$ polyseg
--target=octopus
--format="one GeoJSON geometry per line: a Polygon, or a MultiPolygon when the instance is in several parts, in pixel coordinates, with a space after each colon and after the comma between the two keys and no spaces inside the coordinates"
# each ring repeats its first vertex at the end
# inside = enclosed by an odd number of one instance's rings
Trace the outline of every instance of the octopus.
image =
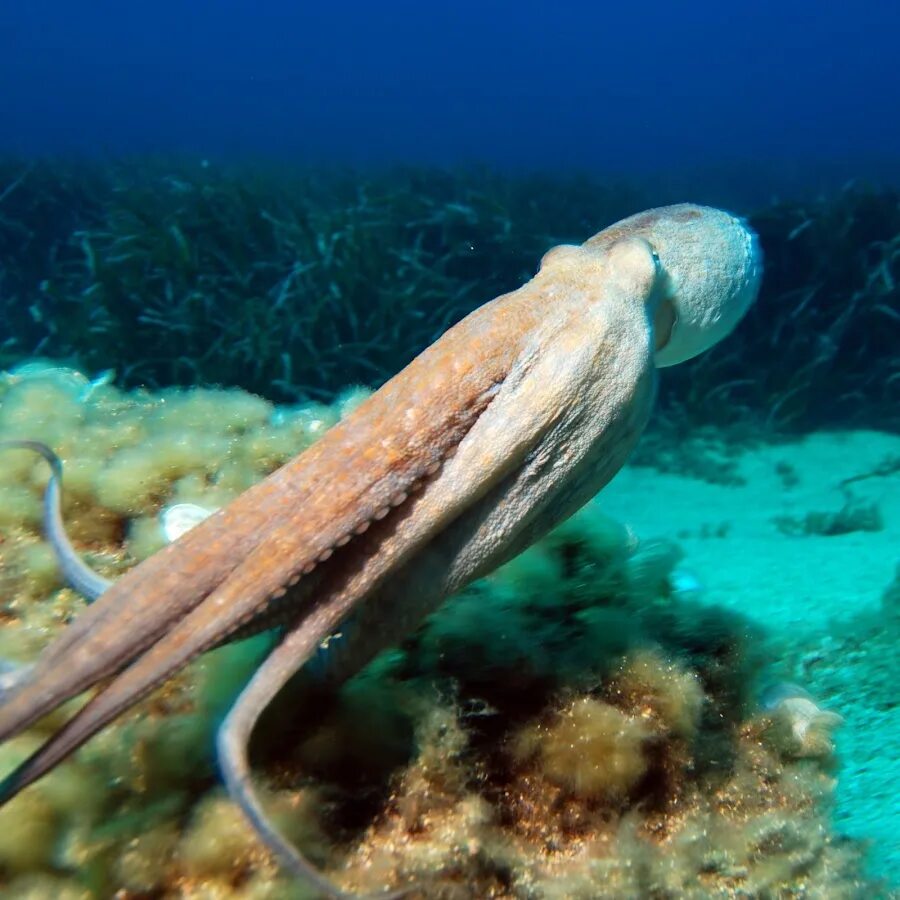
{"type": "Polygon", "coordinates": [[[11,799],[193,659],[213,647],[268,629],[280,636],[219,727],[216,746],[219,768],[228,792],[281,863],[324,897],[345,898],[272,824],[253,786],[247,746],[262,709],[351,615],[354,623],[328,660],[328,677],[340,682],[416,627],[442,600],[515,556],[597,494],[624,464],[651,416],[658,369],[691,358],[729,334],[756,297],[763,268],[757,238],[743,220],[717,209],[683,204],[641,212],[602,231],[582,244],[557,246],[545,254],[536,275],[520,288],[490,301],[457,323],[317,443],[111,584],[87,570],[66,540],[59,518],[59,461],[45,499],[46,526],[69,582],[95,601],[46,647],[34,664],[4,676],[0,694],[0,741],[17,734],[74,696],[101,685],[91,699],[0,785],[0,803],[11,799]]]}

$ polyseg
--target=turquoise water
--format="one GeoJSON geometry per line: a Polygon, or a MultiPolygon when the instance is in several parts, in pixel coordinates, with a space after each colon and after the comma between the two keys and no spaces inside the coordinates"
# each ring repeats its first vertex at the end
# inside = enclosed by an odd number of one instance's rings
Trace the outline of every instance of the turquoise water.
{"type": "MultiPolygon", "coordinates": [[[[532,766],[536,746],[549,783],[602,811],[614,761],[591,768],[591,729],[613,716],[636,775],[603,818],[660,804],[649,747],[668,747],[700,805],[718,796],[740,797],[749,825],[716,819],[713,846],[696,852],[697,836],[643,859],[622,830],[604,872],[570,872],[563,895],[637,896],[659,889],[711,891],[709,877],[738,878],[750,897],[805,881],[828,895],[857,897],[898,884],[896,718],[892,650],[896,643],[900,449],[892,390],[896,238],[886,239],[900,223],[893,193],[846,190],[813,206],[779,205],[754,211],[768,265],[761,295],[733,336],[698,360],[662,370],[654,415],[630,462],[573,522],[489,580],[475,585],[340,694],[313,741],[300,731],[269,746],[276,759],[294,746],[318,767],[311,781],[290,755],[266,771],[292,771],[286,786],[329,791],[345,819],[375,829],[338,865],[335,848],[363,840],[360,831],[328,832],[332,850],[317,852],[330,872],[360,890],[368,884],[368,860],[381,859],[378,802],[390,777],[417,785],[416,752],[446,758],[442,740],[471,743],[461,784],[483,782],[479,802],[496,802],[498,786],[516,775],[486,749],[532,766]],[[614,674],[623,666],[656,684],[647,707],[631,707],[614,674]],[[583,750],[556,762],[554,716],[580,723],[583,750]],[[456,732],[450,709],[435,737],[422,706],[450,696],[462,711],[456,732]],[[855,224],[836,234],[831,225],[844,215],[855,224]],[[849,290],[851,316],[836,306],[849,290]],[[809,337],[841,334],[840,345],[809,337]]],[[[585,198],[612,206],[633,200],[642,188],[578,182],[415,171],[379,176],[297,172],[196,169],[186,160],[172,170],[150,163],[124,168],[11,167],[6,240],[22,248],[5,268],[10,329],[0,403],[2,437],[42,439],[63,456],[68,499],[63,516],[79,554],[113,580],[328,432],[400,364],[474,304],[489,257],[460,248],[492,246],[503,267],[483,278],[513,282],[526,249],[572,228],[585,198]],[[509,247],[502,237],[516,218],[495,215],[499,198],[530,211],[509,247]],[[89,376],[35,351],[111,363],[89,376]],[[261,396],[201,388],[216,377],[253,386],[261,396]],[[402,286],[411,280],[428,296],[456,298],[450,304],[420,305],[402,286]],[[357,265],[381,278],[376,304],[365,305],[373,282],[352,276],[357,265]],[[412,230],[394,217],[409,207],[430,215],[412,230]],[[49,224],[28,218],[43,203],[59,213],[49,224]],[[254,253],[228,255],[250,234],[254,253]],[[279,216],[265,212],[282,182],[279,216]],[[378,188],[378,201],[346,203],[378,188]]],[[[254,869],[250,832],[217,833],[236,811],[216,789],[209,749],[215,725],[266,648],[264,640],[176,680],[170,690],[188,699],[142,708],[141,725],[117,724],[59,772],[89,785],[142,759],[124,794],[96,789],[85,807],[62,801],[52,776],[5,810],[34,829],[54,812],[26,863],[17,844],[0,845],[0,875],[9,891],[109,890],[138,887],[170,896],[181,879],[254,879],[287,891],[275,869],[254,869]],[[87,868],[73,848],[106,840],[106,855],[87,868]],[[182,756],[165,751],[173,727],[185,742],[182,756]],[[110,816],[123,822],[104,835],[98,825],[110,816]],[[126,850],[148,827],[153,840],[126,850]]],[[[10,452],[2,483],[5,547],[0,558],[9,612],[1,657],[28,662],[79,609],[40,534],[43,463],[10,452]]],[[[429,834],[413,830],[408,851],[375,868],[391,883],[443,877],[457,837],[414,850],[429,834]]],[[[371,628],[354,618],[323,644],[309,673],[316,683],[340,667],[346,645],[371,628]]],[[[524,896],[520,883],[552,897],[536,849],[520,849],[507,897],[524,896]]],[[[507,837],[461,811],[450,816],[467,840],[496,849],[507,837]]],[[[469,808],[472,797],[445,798],[431,817],[469,808]]],[[[301,820],[292,826],[307,838],[334,822],[301,820]]],[[[548,806],[539,828],[555,828],[556,813],[548,806]]]]}
{"type": "Polygon", "coordinates": [[[862,431],[822,432],[736,454],[733,471],[744,484],[707,484],[680,474],[666,475],[643,467],[624,471],[598,500],[603,509],[645,535],[675,534],[686,553],[681,565],[697,579],[697,595],[704,604],[732,609],[749,617],[761,629],[768,682],[802,685],[821,706],[844,717],[834,732],[838,760],[835,817],[836,830],[870,842],[871,870],[896,885],[900,863],[896,794],[898,723],[892,658],[897,639],[898,533],[900,494],[900,442],[895,434],[862,431]],[[847,506],[842,480],[869,474],[853,484],[859,516],[833,534],[808,533],[803,527],[784,530],[783,519],[802,523],[810,513],[838,513],[847,506]],[[791,467],[791,478],[785,482],[786,464],[791,467]]]}
{"type": "MultiPolygon", "coordinates": [[[[756,232],[765,265],[759,296],[733,334],[696,359],[661,370],[651,420],[628,463],[586,511],[499,573],[475,584],[339,692],[318,695],[366,624],[356,618],[322,643],[313,672],[264,722],[253,769],[293,839],[353,891],[417,880],[432,897],[868,897],[900,891],[900,736],[895,663],[900,621],[900,136],[896,7],[870,0],[849,7],[796,0],[750,4],[480,4],[217,2],[71,5],[38,0],[0,8],[0,440],[42,440],[63,459],[63,521],[79,558],[103,575],[74,585],[105,586],[312,445],[465,315],[533,278],[548,248],[579,243],[624,216],[685,200],[730,210],[756,232]]],[[[220,787],[212,753],[215,727],[267,649],[270,636],[205,659],[87,744],[81,754],[0,811],[0,893],[16,897],[290,897],[296,889],[267,856],[220,787]]],[[[66,587],[44,527],[45,463],[18,450],[0,457],[0,687],[15,688],[21,669],[83,612],[84,598],[66,587]]],[[[652,296],[655,337],[690,320],[659,298],[692,279],[732,273],[721,245],[652,296]]],[[[62,725],[59,713],[0,747],[3,776],[62,725]]],[[[598,363],[600,393],[625,403],[605,380],[628,341],[620,336],[598,363]]],[[[380,501],[386,518],[416,497],[408,484],[380,501]]],[[[341,469],[317,476],[317,498],[336,496],[341,469]]],[[[571,294],[561,287],[541,298],[548,318],[571,294]]],[[[318,550],[338,568],[346,542],[318,550]]],[[[543,388],[577,372],[561,362],[543,388]]],[[[416,436],[446,410],[437,402],[416,436]]]]}

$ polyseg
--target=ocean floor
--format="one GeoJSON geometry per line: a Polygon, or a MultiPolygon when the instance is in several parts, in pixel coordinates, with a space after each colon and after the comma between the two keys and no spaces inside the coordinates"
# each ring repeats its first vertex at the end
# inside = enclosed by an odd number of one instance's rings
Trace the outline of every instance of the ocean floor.
{"type": "Polygon", "coordinates": [[[900,628],[900,596],[893,600],[894,621],[889,621],[881,601],[900,568],[900,435],[860,432],[815,433],[796,442],[762,446],[729,459],[733,484],[710,483],[637,466],[625,468],[598,498],[599,507],[644,539],[656,536],[674,537],[686,553],[680,566],[699,583],[698,595],[704,603],[732,608],[760,624],[770,639],[773,671],[808,690],[822,707],[838,712],[845,720],[836,733],[838,755],[836,831],[871,841],[871,873],[900,886],[900,727],[896,659],[900,628]],[[813,530],[854,530],[831,534],[807,533],[806,521],[809,514],[813,530]],[[865,476],[841,486],[842,480],[865,476]]]}
{"type": "MultiPolygon", "coordinates": [[[[858,432],[818,434],[793,442],[726,441],[716,430],[699,429],[680,440],[658,430],[647,435],[632,463],[587,508],[510,564],[452,599],[398,649],[390,650],[322,707],[303,705],[303,686],[269,717],[279,733],[262,733],[256,777],[288,834],[346,887],[365,893],[384,886],[428,882],[427,897],[624,898],[651,896],[882,897],[859,871],[857,839],[868,843],[870,875],[900,888],[900,815],[894,789],[900,778],[900,731],[893,663],[900,632],[900,436],[858,432]],[[815,712],[809,720],[783,705],[785,693],[815,712]],[[776,686],[781,699],[765,704],[766,685],[776,686]],[[831,757],[835,713],[838,759],[831,757]]],[[[100,734],[41,782],[0,809],[0,892],[5,897],[216,897],[252,900],[309,896],[287,881],[219,787],[210,753],[214,729],[265,647],[252,640],[208,653],[100,734]]],[[[44,440],[64,463],[64,520],[78,551],[107,578],[115,578],[166,543],[170,513],[186,503],[218,508],[316,440],[368,394],[351,390],[331,406],[280,408],[240,391],[121,392],[102,378],[91,381],[71,370],[35,365],[0,378],[0,437],[44,440]]],[[[33,452],[6,448],[0,471],[0,660],[28,662],[84,607],[84,600],[61,583],[58,567],[41,534],[41,500],[48,468],[33,452]]],[[[68,706],[0,749],[0,774],[8,771],[59,727],[68,706]]]]}

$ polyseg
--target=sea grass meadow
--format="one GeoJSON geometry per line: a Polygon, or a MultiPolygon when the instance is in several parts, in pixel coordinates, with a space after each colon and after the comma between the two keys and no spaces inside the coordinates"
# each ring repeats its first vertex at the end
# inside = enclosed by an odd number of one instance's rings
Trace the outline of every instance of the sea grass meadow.
{"type": "MultiPolygon", "coordinates": [[[[896,8],[874,0],[841,5],[799,0],[745,4],[524,4],[207,0],[77,4],[35,0],[0,5],[0,711],[10,708],[42,652],[89,609],[48,538],[50,466],[21,440],[45,443],[62,462],[62,521],[76,553],[100,578],[117,581],[344,423],[382,385],[468,312],[531,279],[551,246],[582,241],[621,218],[676,201],[716,205],[745,218],[758,235],[765,266],[759,297],[732,334],[693,360],[660,370],[652,418],[625,466],[593,500],[498,570],[466,587],[347,682],[329,680],[361,628],[352,614],[264,712],[249,747],[252,777],[271,823],[347,896],[407,887],[410,900],[867,900],[900,897],[900,719],[896,664],[900,633],[900,135],[896,8]]],[[[312,900],[320,895],[282,866],[225,789],[214,751],[218,726],[281,636],[277,628],[214,648],[177,672],[0,809],[0,898],[12,900],[312,900]]],[[[0,743],[0,781],[76,717],[97,686],[0,743]]],[[[331,510],[336,487],[326,477],[307,497],[331,510]]],[[[336,571],[360,544],[344,541],[325,551],[336,571]]],[[[304,508],[289,513],[305,535],[304,508]]]]}
{"type": "MultiPolygon", "coordinates": [[[[0,161],[0,300],[5,328],[0,366],[35,355],[68,360],[87,371],[114,370],[121,386],[238,386],[280,402],[331,398],[350,384],[379,385],[472,309],[528,279],[544,251],[557,243],[578,242],[597,228],[660,200],[638,184],[580,176],[503,176],[487,169],[457,170],[401,168],[378,174],[265,166],[221,166],[198,160],[103,163],[0,161]]],[[[895,191],[850,183],[842,189],[800,202],[776,202],[741,210],[759,233],[767,266],[762,294],[737,339],[668,374],[662,386],[662,410],[693,423],[751,422],[773,432],[837,425],[900,427],[900,314],[897,309],[900,272],[900,198],[895,191]]]]}
{"type": "MultiPolygon", "coordinates": [[[[256,741],[260,776],[280,826],[345,887],[361,890],[413,880],[431,897],[554,897],[857,896],[886,889],[898,866],[890,797],[896,759],[884,750],[896,737],[890,660],[900,617],[890,549],[896,548],[900,429],[900,203],[895,191],[853,184],[812,198],[742,209],[759,233],[768,267],[762,294],[736,336],[693,362],[665,371],[653,423],[623,477],[584,512],[486,582],[477,584],[336,696],[322,697],[313,680],[290,691],[256,741]],[[824,556],[852,574],[816,597],[824,556]],[[758,529],[745,525],[747,503],[763,506],[758,529]]],[[[46,440],[66,465],[65,517],[78,547],[109,578],[165,545],[167,510],[185,501],[213,510],[305,447],[466,312],[527,279],[546,247],[578,238],[652,201],[642,185],[593,177],[510,176],[488,169],[397,168],[376,173],[251,164],[225,166],[185,158],[108,163],[6,160],[0,167],[0,291],[4,329],[0,434],[46,440]]],[[[217,651],[1,813],[0,870],[7,896],[307,896],[277,869],[215,785],[211,731],[264,648],[258,640],[217,651]]],[[[26,662],[79,609],[40,537],[41,462],[7,450],[2,480],[3,657],[26,662]]],[[[42,733],[39,726],[0,758],[18,760],[42,733]]]]}

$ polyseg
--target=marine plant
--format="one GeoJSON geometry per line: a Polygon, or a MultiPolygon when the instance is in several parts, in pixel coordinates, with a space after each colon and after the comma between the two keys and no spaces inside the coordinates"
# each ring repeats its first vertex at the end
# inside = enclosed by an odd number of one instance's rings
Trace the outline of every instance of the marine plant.
{"type": "MultiPolygon", "coordinates": [[[[113,163],[0,161],[0,312],[7,327],[0,349],[0,362],[7,365],[38,354],[75,361],[92,372],[113,368],[122,386],[235,385],[281,401],[330,398],[350,383],[377,385],[480,302],[522,283],[545,248],[648,203],[646,188],[595,177],[504,176],[483,169],[452,171],[401,169],[378,173],[295,169],[261,165],[229,166],[196,160],[148,160],[113,163]]],[[[712,351],[667,378],[660,397],[666,447],[673,447],[699,425],[728,425],[741,442],[756,433],[801,430],[832,424],[898,428],[900,368],[896,350],[900,336],[900,205],[895,191],[852,185],[830,195],[742,208],[760,235],[768,267],[759,302],[743,325],[740,339],[712,351]]]]}
{"type": "Polygon", "coordinates": [[[741,330],[741,341],[696,360],[688,371],[674,372],[665,389],[685,420],[707,424],[749,421],[769,432],[796,432],[818,427],[867,427],[895,430],[900,427],[900,360],[895,350],[900,336],[900,198],[894,189],[877,190],[852,183],[841,191],[805,202],[783,202],[752,211],[749,217],[760,236],[766,259],[766,278],[758,301],[741,330]]]}
{"type": "Polygon", "coordinates": [[[329,397],[349,383],[380,384],[464,314],[529,277],[534,260],[560,235],[552,233],[554,221],[576,236],[600,218],[615,219],[639,205],[632,190],[572,178],[566,192],[580,201],[560,220],[564,204],[545,178],[508,182],[486,171],[456,172],[401,170],[366,177],[353,172],[250,168],[158,161],[95,168],[55,164],[0,164],[0,185],[8,185],[0,210],[0,295],[9,326],[4,362],[38,354],[74,358],[91,370],[113,367],[124,386],[235,385],[280,400],[329,397]]]}

